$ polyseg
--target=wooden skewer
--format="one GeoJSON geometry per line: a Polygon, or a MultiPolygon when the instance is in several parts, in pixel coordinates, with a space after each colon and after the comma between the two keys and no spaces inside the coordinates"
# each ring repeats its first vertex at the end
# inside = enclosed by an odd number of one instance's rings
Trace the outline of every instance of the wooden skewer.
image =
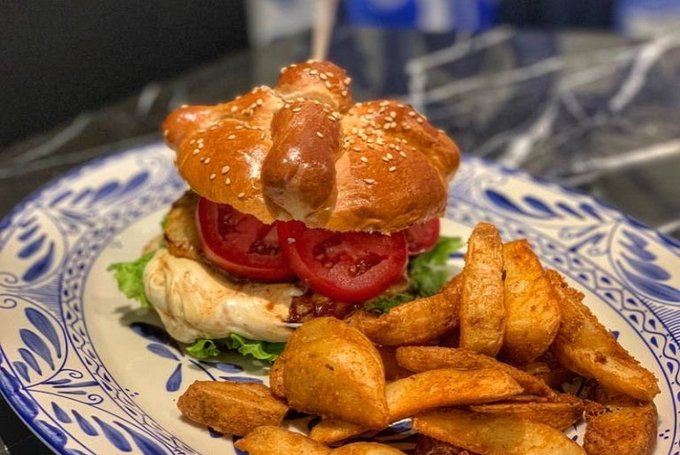
{"type": "Polygon", "coordinates": [[[311,58],[315,60],[325,60],[327,57],[334,24],[338,0],[317,0],[315,3],[316,7],[315,12],[311,58]]]}

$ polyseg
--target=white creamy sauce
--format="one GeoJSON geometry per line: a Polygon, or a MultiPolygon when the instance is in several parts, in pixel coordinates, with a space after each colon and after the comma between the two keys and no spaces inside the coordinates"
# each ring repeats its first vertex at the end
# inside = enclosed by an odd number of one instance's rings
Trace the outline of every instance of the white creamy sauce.
{"type": "Polygon", "coordinates": [[[166,249],[159,249],[145,268],[144,281],[146,296],[157,311],[169,334],[181,342],[190,343],[199,338],[213,339],[226,337],[232,332],[251,339],[277,342],[286,341],[293,331],[283,324],[288,315],[292,297],[301,294],[301,290],[290,284],[233,283],[211,271],[204,265],[194,260],[172,256],[166,249]]]}

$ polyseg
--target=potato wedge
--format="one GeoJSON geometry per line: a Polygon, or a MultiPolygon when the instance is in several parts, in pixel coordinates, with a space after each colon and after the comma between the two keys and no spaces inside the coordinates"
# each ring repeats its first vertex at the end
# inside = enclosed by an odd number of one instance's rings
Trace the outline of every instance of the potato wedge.
{"type": "Polygon", "coordinates": [[[333,418],[324,418],[310,430],[309,437],[317,442],[325,444],[332,444],[339,441],[342,441],[351,437],[356,436],[368,431],[368,429],[356,424],[333,418]]]}
{"type": "Polygon", "coordinates": [[[586,305],[582,303],[583,294],[569,287],[556,271],[548,271],[547,275],[558,295],[562,314],[561,324],[553,344],[553,351],[559,362],[567,368],[585,377],[594,378],[605,387],[643,401],[650,401],[660,392],[656,377],[649,371],[640,365],[617,341],[614,337],[597,319],[586,305]]]}
{"type": "MultiPolygon", "coordinates": [[[[390,383],[386,386],[386,394],[389,411],[389,422],[394,422],[417,414],[428,409],[450,406],[459,406],[497,401],[522,393],[522,388],[507,374],[501,371],[489,369],[469,370],[441,369],[422,372],[390,383]]],[[[363,433],[367,428],[341,421],[324,419],[311,430],[310,438],[328,444],[363,433]]]]}
{"type": "Polygon", "coordinates": [[[465,370],[447,369],[440,369],[422,372],[399,380],[389,384],[386,390],[390,418],[392,422],[414,415],[428,409],[439,407],[468,405],[472,404],[493,402],[519,394],[524,390],[511,376],[504,372],[492,369],[465,370]]]}
{"type": "Polygon", "coordinates": [[[533,376],[542,380],[552,388],[559,388],[563,383],[568,382],[575,378],[577,375],[560,364],[554,357],[551,350],[534,361],[519,367],[524,371],[533,376]]]}
{"type": "Polygon", "coordinates": [[[502,245],[499,233],[493,225],[486,223],[477,223],[468,241],[468,247],[465,257],[465,266],[462,273],[463,277],[460,308],[460,346],[480,353],[495,357],[501,348],[504,336],[506,312],[504,302],[503,277],[503,264],[502,245]]]}
{"type": "Polygon", "coordinates": [[[298,331],[303,331],[299,337],[291,337],[292,345],[286,347],[283,354],[284,360],[283,376],[284,394],[290,406],[295,409],[325,417],[336,417],[369,428],[382,428],[388,424],[388,413],[385,391],[384,369],[378,352],[369,340],[357,330],[348,326],[344,322],[330,318],[319,318],[304,324],[298,331]]]}
{"type": "Polygon", "coordinates": [[[248,452],[251,455],[278,455],[285,454],[308,455],[328,455],[333,451],[325,446],[308,438],[302,434],[291,432],[279,427],[269,426],[261,426],[248,433],[245,437],[235,442],[235,446],[240,450],[248,452]]]}
{"type": "Polygon", "coordinates": [[[417,416],[413,420],[413,427],[415,431],[446,442],[458,447],[484,454],[513,455],[585,455],[586,451],[560,431],[544,424],[514,418],[456,410],[443,410],[433,411],[417,416]]]}
{"type": "Polygon", "coordinates": [[[585,406],[582,400],[570,395],[565,394],[563,400],[544,402],[513,402],[495,403],[470,406],[469,409],[474,412],[512,417],[529,420],[545,424],[557,429],[562,430],[569,428],[583,417],[585,406]]]}
{"type": "Polygon", "coordinates": [[[592,406],[586,413],[586,420],[587,424],[584,441],[584,447],[589,455],[641,455],[652,454],[656,445],[658,416],[656,408],[653,402],[641,402],[599,386],[590,392],[590,398],[603,406],[592,406]]]}
{"type": "Polygon", "coordinates": [[[593,380],[589,380],[584,387],[587,399],[604,406],[625,407],[638,406],[643,402],[629,396],[605,387],[601,384],[593,380]]]}
{"type": "Polygon", "coordinates": [[[271,392],[274,396],[278,398],[285,399],[285,393],[283,381],[283,373],[285,360],[281,354],[275,361],[270,368],[269,373],[269,385],[271,392]]]}
{"type": "Polygon", "coordinates": [[[320,317],[304,323],[294,332],[288,341],[282,354],[279,358],[288,356],[298,350],[300,346],[315,340],[324,339],[329,336],[335,336],[346,339],[370,350],[374,355],[376,360],[380,360],[379,353],[375,350],[372,341],[361,332],[351,327],[345,322],[333,317],[320,317]]]}
{"type": "Polygon", "coordinates": [[[358,442],[343,446],[332,451],[332,455],[405,455],[405,453],[393,447],[386,445],[377,443],[365,442],[358,442]]]}
{"type": "Polygon", "coordinates": [[[508,398],[502,402],[523,403],[528,403],[533,402],[544,403],[549,402],[553,399],[551,398],[528,394],[521,394],[508,398]]]}
{"type": "Polygon", "coordinates": [[[557,295],[546,276],[538,258],[534,253],[526,240],[517,240],[503,245],[503,262],[505,271],[504,292],[504,299],[506,314],[505,331],[501,353],[514,363],[525,364],[534,360],[547,351],[556,335],[560,321],[560,308],[557,295]]]}
{"type": "Polygon", "coordinates": [[[420,434],[418,437],[414,455],[477,455],[465,449],[459,448],[445,442],[420,434]]]}
{"type": "Polygon", "coordinates": [[[177,403],[178,408],[185,417],[193,421],[210,427],[225,434],[244,435],[256,428],[263,425],[280,425],[288,409],[286,405],[274,397],[266,386],[260,384],[210,381],[195,381],[180,397],[177,403]]]}
{"type": "Polygon", "coordinates": [[[587,424],[584,442],[584,447],[589,455],[642,455],[654,453],[656,442],[657,416],[656,409],[652,402],[636,407],[625,407],[610,409],[602,415],[587,415],[587,424]]]}
{"type": "MultiPolygon", "coordinates": [[[[322,317],[306,323],[296,330],[288,341],[284,350],[272,366],[269,372],[269,379],[270,387],[274,395],[281,398],[285,397],[285,393],[283,385],[283,381],[285,358],[297,350],[298,347],[312,341],[325,338],[329,334],[335,334],[349,339],[365,347],[371,353],[373,349],[373,344],[364,335],[357,331],[348,327],[347,324],[335,318],[329,317],[322,317]]],[[[380,356],[378,354],[375,359],[380,360],[380,356]]]]}
{"type": "Polygon", "coordinates": [[[415,372],[420,372],[435,369],[447,368],[468,369],[490,368],[505,372],[509,375],[523,387],[527,393],[543,396],[554,396],[555,392],[540,379],[510,365],[500,362],[493,358],[466,349],[458,348],[414,346],[412,347],[399,347],[396,352],[396,358],[399,365],[408,370],[415,372]]]}
{"type": "Polygon", "coordinates": [[[349,325],[356,328],[377,344],[385,346],[396,346],[425,343],[435,340],[454,328],[458,324],[458,319],[461,285],[461,279],[457,275],[439,293],[429,297],[420,298],[397,306],[385,314],[378,315],[365,311],[357,311],[348,318],[349,325]]]}
{"type": "Polygon", "coordinates": [[[380,355],[385,371],[385,377],[387,381],[392,381],[412,375],[412,372],[403,368],[397,363],[396,356],[396,348],[388,346],[376,346],[380,355]]]}

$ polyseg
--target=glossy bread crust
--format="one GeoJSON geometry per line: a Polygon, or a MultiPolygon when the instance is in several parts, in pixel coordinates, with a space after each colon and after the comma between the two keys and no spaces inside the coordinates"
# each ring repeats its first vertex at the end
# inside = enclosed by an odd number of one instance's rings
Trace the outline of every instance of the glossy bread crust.
{"type": "Polygon", "coordinates": [[[297,219],[311,227],[342,231],[366,231],[393,232],[442,215],[445,208],[448,184],[459,164],[459,151],[454,142],[409,106],[393,101],[352,102],[349,80],[344,70],[329,62],[309,62],[285,67],[275,88],[261,86],[230,102],[211,106],[183,106],[169,115],[163,124],[165,140],[177,153],[177,166],[181,175],[198,194],[215,202],[226,203],[267,223],[277,220],[297,219]]]}

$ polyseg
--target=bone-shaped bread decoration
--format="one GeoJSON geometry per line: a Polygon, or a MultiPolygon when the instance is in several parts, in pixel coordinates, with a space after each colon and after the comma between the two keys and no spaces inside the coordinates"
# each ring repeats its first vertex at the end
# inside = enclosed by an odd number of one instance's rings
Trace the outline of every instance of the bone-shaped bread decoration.
{"type": "Polygon", "coordinates": [[[261,86],[229,102],[212,106],[184,106],[171,113],[164,122],[164,135],[169,146],[177,151],[177,166],[181,174],[197,194],[219,203],[226,203],[267,223],[277,220],[298,219],[310,227],[342,231],[368,231],[393,232],[441,215],[445,209],[448,183],[459,164],[460,154],[454,142],[409,106],[395,101],[373,101],[353,104],[351,94],[350,79],[342,69],[329,62],[309,61],[283,68],[275,88],[261,86]]]}

